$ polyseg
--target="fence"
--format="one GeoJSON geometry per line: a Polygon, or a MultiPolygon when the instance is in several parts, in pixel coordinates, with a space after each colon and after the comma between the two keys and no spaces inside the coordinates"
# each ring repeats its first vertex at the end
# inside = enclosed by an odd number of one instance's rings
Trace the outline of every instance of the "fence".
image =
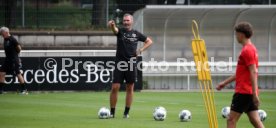
{"type": "Polygon", "coordinates": [[[247,1],[243,0],[0,0],[0,25],[4,25],[10,27],[20,29],[20,28],[29,29],[48,29],[75,30],[102,29],[106,29],[106,25],[107,21],[111,19],[115,19],[119,18],[119,22],[123,13],[131,13],[131,14],[137,10],[142,8],[146,5],[179,5],[183,6],[190,5],[222,5],[237,4],[235,5],[244,4],[275,4],[276,2],[275,0],[251,0],[247,1]]]}
{"type": "MultiPolygon", "coordinates": [[[[68,56],[75,57],[95,56],[101,56],[99,57],[108,56],[115,56],[115,50],[22,50],[22,52],[20,54],[21,57],[64,57],[68,56]]],[[[5,57],[4,52],[2,49],[0,52],[0,57],[5,57]]]]}
{"type": "MultiPolygon", "coordinates": [[[[193,55],[191,49],[191,40],[193,37],[191,29],[192,20],[197,20],[200,24],[200,36],[205,40],[209,58],[213,64],[210,65],[216,69],[219,62],[229,62],[228,66],[232,70],[221,71],[223,72],[217,70],[211,71],[214,85],[215,85],[222,80],[235,73],[237,57],[241,47],[236,41],[233,28],[235,24],[241,21],[249,21],[253,26],[255,31],[251,41],[257,46],[259,57],[259,84],[260,88],[271,89],[275,89],[276,67],[275,69],[276,54],[274,50],[276,47],[276,6],[272,5],[268,6],[264,5],[248,6],[249,5],[231,6],[176,6],[156,6],[152,5],[138,11],[134,15],[135,23],[134,27],[153,39],[154,45],[150,49],[143,53],[143,60],[147,62],[155,60],[158,63],[154,65],[149,64],[149,67],[155,69],[164,66],[169,68],[165,71],[159,70],[147,70],[143,71],[145,87],[149,89],[168,89],[177,90],[182,89],[187,90],[194,89],[198,89],[197,80],[195,71],[177,70],[176,69],[185,65],[189,69],[195,67],[188,62],[193,62],[193,55]],[[179,65],[179,59],[183,60],[179,65]]],[[[234,84],[229,88],[233,88],[234,84]]]]}
{"type": "MultiPolygon", "coordinates": [[[[188,91],[193,90],[197,90],[199,89],[197,77],[195,70],[195,65],[192,63],[176,62],[160,63],[144,63],[143,65],[146,70],[143,71],[143,77],[144,89],[163,90],[186,90],[188,91]]],[[[258,82],[259,88],[264,89],[276,89],[276,62],[260,62],[259,65],[259,73],[258,82]]],[[[236,62],[233,62],[222,64],[219,61],[214,63],[210,63],[212,79],[213,79],[213,86],[216,86],[220,82],[230,76],[234,74],[236,69],[236,62]]],[[[234,81],[232,84],[226,88],[233,89],[235,85],[234,81]]]]}
{"type": "MultiPolygon", "coordinates": [[[[110,31],[11,31],[11,33],[21,44],[24,50],[64,50],[62,49],[71,50],[89,50],[93,49],[102,50],[112,50],[116,48],[116,38],[112,32],[110,31]]],[[[0,37],[0,44],[4,41],[2,37],[0,37]]],[[[0,48],[4,46],[0,45],[0,48]]]]}
{"type": "Polygon", "coordinates": [[[114,15],[114,9],[116,5],[114,0],[2,0],[0,3],[0,16],[5,18],[0,18],[0,24],[14,28],[42,29],[51,29],[56,30],[54,29],[71,30],[71,29],[78,30],[83,30],[98,28],[105,28],[107,20],[114,15]]]}
{"type": "Polygon", "coordinates": [[[248,21],[254,26],[254,34],[251,40],[256,46],[260,56],[259,60],[263,62],[272,61],[276,61],[276,53],[274,49],[276,48],[276,5],[271,5],[269,6],[265,5],[247,6],[249,5],[231,6],[217,6],[147,6],[143,9],[136,12],[134,15],[136,21],[134,27],[142,32],[152,38],[155,43],[148,52],[144,52],[144,59],[148,61],[153,58],[157,61],[166,61],[173,62],[177,61],[177,58],[185,58],[189,61],[193,61],[193,57],[191,49],[191,41],[192,37],[191,26],[192,20],[197,20],[199,24],[201,36],[206,42],[206,45],[209,57],[214,57],[215,61],[228,61],[229,57],[233,57],[233,61],[237,61],[238,52],[240,51],[241,47],[236,41],[235,33],[233,29],[235,24],[241,21],[248,21]]]}

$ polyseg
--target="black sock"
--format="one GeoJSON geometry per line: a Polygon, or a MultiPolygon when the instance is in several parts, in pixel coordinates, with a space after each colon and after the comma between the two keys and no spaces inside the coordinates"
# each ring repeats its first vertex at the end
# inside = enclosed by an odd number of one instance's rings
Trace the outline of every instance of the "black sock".
{"type": "Polygon", "coordinates": [[[115,108],[111,108],[111,116],[112,114],[115,118],[115,108]]]}
{"type": "Polygon", "coordinates": [[[25,89],[26,91],[25,83],[21,84],[20,85],[20,90],[22,93],[25,89]]]}
{"type": "Polygon", "coordinates": [[[0,83],[0,91],[3,92],[3,88],[5,84],[4,83],[0,83]]]}
{"type": "Polygon", "coordinates": [[[124,115],[127,115],[129,113],[130,107],[125,107],[124,115]]]}

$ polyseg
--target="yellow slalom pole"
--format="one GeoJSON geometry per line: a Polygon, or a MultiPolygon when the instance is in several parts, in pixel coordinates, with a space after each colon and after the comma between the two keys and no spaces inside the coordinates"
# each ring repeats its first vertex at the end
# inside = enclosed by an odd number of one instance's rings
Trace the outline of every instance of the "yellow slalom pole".
{"type": "Polygon", "coordinates": [[[211,122],[210,127],[213,128],[214,128],[214,122],[212,112],[212,107],[210,106],[210,102],[209,91],[208,93],[207,88],[208,84],[207,86],[206,81],[203,81],[204,83],[205,97],[206,95],[208,110],[209,110],[208,113],[209,113],[211,122]]]}
{"type": "Polygon", "coordinates": [[[208,103],[210,111],[210,115],[212,116],[210,116],[212,121],[212,124],[215,128],[215,119],[216,121],[215,117],[214,113],[215,113],[214,109],[213,105],[214,106],[212,97],[210,91],[210,87],[208,83],[210,82],[206,81],[205,80],[206,85],[205,88],[206,86],[205,91],[206,89],[206,94],[208,98],[208,103]]]}
{"type": "Polygon", "coordinates": [[[218,128],[218,123],[214,98],[214,91],[212,85],[212,81],[208,63],[208,58],[205,44],[204,40],[200,39],[198,28],[196,21],[193,20],[192,29],[193,34],[195,39],[192,40],[192,50],[194,55],[194,59],[197,71],[198,76],[198,80],[200,87],[202,95],[204,101],[205,107],[207,114],[209,126],[209,128],[218,128]]]}
{"type": "MultiPolygon", "coordinates": [[[[214,90],[212,86],[211,92],[212,102],[213,106],[212,104],[213,108],[213,112],[215,124],[215,127],[218,128],[218,121],[216,113],[216,109],[214,97],[214,90]]],[[[209,81],[211,86],[213,85],[212,80],[209,81]]]]}
{"type": "Polygon", "coordinates": [[[202,82],[203,84],[203,90],[204,90],[202,95],[204,96],[205,104],[206,102],[205,106],[207,107],[207,113],[210,127],[213,128],[214,120],[213,122],[212,112],[213,114],[212,110],[212,106],[211,108],[210,103],[211,103],[209,94],[207,86],[208,86],[205,81],[207,79],[207,75],[205,71],[205,63],[206,63],[204,59],[204,58],[206,54],[205,52],[204,54],[204,41],[200,40],[201,41],[196,41],[197,44],[195,45],[198,47],[196,47],[198,55],[199,61],[198,60],[197,64],[199,68],[197,69],[201,71],[198,72],[201,72],[202,76],[201,84],[202,82]]]}
{"type": "Polygon", "coordinates": [[[202,95],[204,101],[205,111],[206,109],[208,119],[209,127],[212,128],[211,126],[212,122],[211,124],[212,120],[211,122],[211,116],[209,112],[208,105],[207,106],[208,103],[205,95],[205,91],[203,89],[202,85],[202,81],[199,81],[199,83],[202,95]]]}
{"type": "Polygon", "coordinates": [[[212,103],[209,90],[209,86],[207,82],[210,78],[210,75],[208,73],[209,68],[208,63],[208,59],[207,55],[206,48],[204,40],[203,40],[199,42],[198,46],[198,50],[201,51],[198,53],[201,53],[199,57],[201,61],[201,70],[204,77],[203,81],[202,79],[204,85],[205,95],[205,96],[207,100],[208,113],[210,116],[210,123],[211,121],[210,127],[214,128],[213,127],[214,125],[213,114],[213,110],[211,104],[212,106],[211,101],[212,103]]]}
{"type": "Polygon", "coordinates": [[[218,127],[218,123],[217,119],[216,110],[214,98],[214,92],[213,87],[210,70],[208,62],[208,56],[204,40],[203,43],[201,43],[200,47],[202,51],[204,51],[203,59],[204,63],[203,68],[205,69],[203,69],[205,73],[206,77],[207,87],[208,85],[207,90],[209,95],[210,101],[210,103],[212,115],[211,117],[213,118],[214,126],[217,127],[218,127]]]}
{"type": "Polygon", "coordinates": [[[197,36],[197,33],[196,35],[194,29],[193,32],[195,34],[195,38],[197,39],[193,40],[192,45],[192,49],[194,54],[194,58],[196,67],[196,69],[198,76],[198,82],[200,86],[200,88],[204,102],[204,105],[207,113],[208,121],[210,128],[212,127],[210,125],[212,124],[211,117],[209,110],[207,99],[207,98],[205,94],[206,91],[204,89],[203,85],[204,85],[202,80],[203,80],[205,76],[204,75],[202,71],[202,63],[201,65],[202,59],[200,55],[199,47],[200,41],[199,36],[197,36]]]}
{"type": "Polygon", "coordinates": [[[205,81],[207,84],[207,91],[206,89],[210,103],[209,104],[211,108],[210,107],[211,111],[211,115],[212,115],[211,117],[214,123],[214,126],[217,127],[218,127],[216,111],[215,107],[214,98],[214,93],[212,85],[213,85],[212,82],[210,71],[209,65],[208,62],[208,57],[206,48],[205,44],[204,40],[203,43],[200,44],[200,48],[203,53],[202,59],[204,63],[203,64],[203,69],[204,73],[206,76],[206,81],[205,81]]]}
{"type": "Polygon", "coordinates": [[[205,81],[206,77],[206,75],[204,71],[203,58],[201,55],[201,48],[200,44],[203,42],[200,40],[199,41],[195,41],[192,43],[196,43],[194,45],[195,49],[194,47],[195,54],[196,53],[194,57],[195,57],[195,61],[197,68],[196,68],[199,75],[199,82],[202,88],[202,94],[204,101],[204,103],[205,105],[208,118],[208,120],[210,128],[214,128],[213,127],[212,112],[210,111],[212,111],[210,106],[210,102],[209,98],[205,81]]]}

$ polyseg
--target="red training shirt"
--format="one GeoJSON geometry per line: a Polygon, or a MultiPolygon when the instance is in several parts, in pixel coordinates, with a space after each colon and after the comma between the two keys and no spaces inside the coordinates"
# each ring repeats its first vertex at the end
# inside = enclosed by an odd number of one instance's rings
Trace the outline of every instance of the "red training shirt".
{"type": "MultiPolygon", "coordinates": [[[[258,75],[258,55],[256,47],[250,42],[243,46],[243,47],[240,54],[236,70],[236,84],[235,91],[236,93],[247,94],[253,94],[251,81],[250,77],[249,66],[253,64],[255,64],[257,69],[257,72],[256,79],[258,75]]],[[[256,91],[258,95],[258,87],[256,90],[256,91]]]]}

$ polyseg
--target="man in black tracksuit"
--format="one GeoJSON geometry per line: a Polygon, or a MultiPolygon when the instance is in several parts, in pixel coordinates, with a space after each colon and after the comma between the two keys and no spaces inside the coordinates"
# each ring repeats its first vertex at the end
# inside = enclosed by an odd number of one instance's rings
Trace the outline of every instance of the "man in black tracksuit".
{"type": "Polygon", "coordinates": [[[21,47],[17,40],[11,35],[10,36],[9,29],[6,27],[1,27],[0,30],[0,32],[2,36],[4,39],[4,48],[6,57],[0,69],[0,94],[4,93],[3,92],[3,87],[5,84],[5,75],[8,74],[15,75],[18,79],[20,83],[20,93],[23,94],[28,94],[25,88],[25,84],[24,79],[20,71],[21,63],[21,61],[19,57],[19,54],[21,50],[21,47]]]}
{"type": "Polygon", "coordinates": [[[110,99],[111,117],[114,118],[115,116],[115,109],[117,101],[118,93],[120,86],[120,85],[124,80],[126,83],[126,100],[124,113],[123,117],[128,119],[129,115],[129,112],[132,101],[134,84],[136,76],[136,67],[135,60],[137,56],[138,55],[145,50],[152,44],[152,40],[136,30],[132,29],[133,19],[132,15],[128,14],[125,14],[123,18],[123,28],[118,28],[113,20],[109,21],[109,24],[108,24],[112,31],[117,37],[117,49],[116,54],[115,67],[113,75],[113,80],[112,87],[110,95],[110,99]],[[143,47],[138,49],[137,51],[137,46],[138,42],[144,42],[144,43],[143,47]],[[129,65],[125,68],[120,68],[120,67],[122,63],[129,65]]]}

